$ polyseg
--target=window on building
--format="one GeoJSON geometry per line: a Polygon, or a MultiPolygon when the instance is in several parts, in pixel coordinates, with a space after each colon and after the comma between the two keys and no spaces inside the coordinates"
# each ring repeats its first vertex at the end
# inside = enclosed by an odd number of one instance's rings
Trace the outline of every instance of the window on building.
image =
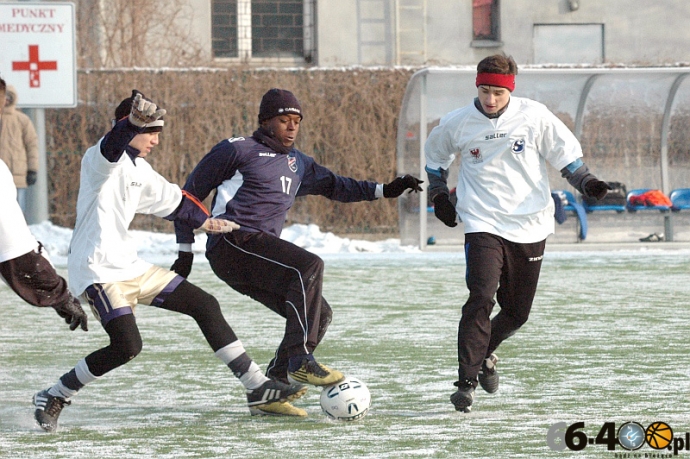
{"type": "Polygon", "coordinates": [[[212,45],[214,58],[238,58],[243,61],[254,60],[268,60],[273,59],[290,61],[303,60],[310,62],[314,53],[313,38],[314,25],[313,16],[315,0],[213,0],[212,23],[212,45]]]}
{"type": "Polygon", "coordinates": [[[500,41],[499,18],[499,0],[472,0],[473,12],[473,40],[478,41],[486,40],[496,42],[500,41]]]}

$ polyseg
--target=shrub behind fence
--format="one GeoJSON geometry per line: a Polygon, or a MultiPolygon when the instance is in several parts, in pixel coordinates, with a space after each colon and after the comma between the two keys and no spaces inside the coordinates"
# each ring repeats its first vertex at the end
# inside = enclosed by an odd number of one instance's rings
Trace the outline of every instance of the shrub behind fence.
{"type": "MultiPolygon", "coordinates": [[[[276,87],[292,90],[301,102],[305,117],[295,146],[338,174],[356,178],[384,182],[391,180],[396,174],[395,134],[400,106],[411,71],[397,69],[318,70],[271,71],[232,69],[210,70],[149,70],[83,71],[78,74],[79,103],[75,109],[46,109],[46,134],[51,220],[54,224],[71,228],[74,224],[81,158],[85,150],[109,130],[115,107],[136,88],[167,110],[166,126],[160,138],[160,145],[146,158],[156,170],[170,181],[181,185],[198,161],[219,141],[234,136],[250,136],[258,126],[257,117],[261,97],[269,88],[276,87]]],[[[342,233],[397,233],[397,208],[394,200],[381,200],[371,203],[340,204],[320,197],[299,198],[288,216],[288,223],[315,223],[324,230],[342,233]]],[[[172,231],[172,224],[162,219],[138,216],[132,226],[137,229],[172,231]]]]}

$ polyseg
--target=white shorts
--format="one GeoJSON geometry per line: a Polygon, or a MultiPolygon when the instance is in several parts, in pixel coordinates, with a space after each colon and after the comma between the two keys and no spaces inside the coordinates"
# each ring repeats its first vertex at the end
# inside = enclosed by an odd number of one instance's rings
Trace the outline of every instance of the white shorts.
{"type": "Polygon", "coordinates": [[[103,284],[91,284],[79,298],[89,303],[94,314],[103,326],[116,317],[127,314],[133,314],[137,304],[160,306],[171,292],[185,279],[173,272],[153,265],[147,272],[140,276],[130,280],[103,284]]]}

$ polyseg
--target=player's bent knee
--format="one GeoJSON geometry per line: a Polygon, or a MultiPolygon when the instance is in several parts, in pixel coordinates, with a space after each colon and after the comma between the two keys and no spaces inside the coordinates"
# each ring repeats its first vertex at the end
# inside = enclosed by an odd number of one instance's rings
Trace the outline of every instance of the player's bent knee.
{"type": "Polygon", "coordinates": [[[136,336],[130,336],[125,339],[112,343],[115,358],[122,364],[127,363],[139,355],[143,347],[142,341],[140,336],[137,332],[136,336]]]}
{"type": "Polygon", "coordinates": [[[182,311],[186,314],[198,320],[199,319],[211,317],[216,317],[221,314],[221,309],[218,300],[212,295],[201,290],[196,296],[187,311],[182,311]]]}
{"type": "Polygon", "coordinates": [[[197,320],[203,319],[209,317],[216,317],[221,314],[220,304],[216,298],[202,289],[184,280],[178,287],[161,305],[161,308],[181,313],[189,316],[197,320]]]}
{"type": "Polygon", "coordinates": [[[106,326],[106,331],[110,337],[110,357],[120,365],[126,363],[136,357],[141,351],[143,346],[141,337],[133,315],[128,314],[116,318],[110,321],[106,326]]]}

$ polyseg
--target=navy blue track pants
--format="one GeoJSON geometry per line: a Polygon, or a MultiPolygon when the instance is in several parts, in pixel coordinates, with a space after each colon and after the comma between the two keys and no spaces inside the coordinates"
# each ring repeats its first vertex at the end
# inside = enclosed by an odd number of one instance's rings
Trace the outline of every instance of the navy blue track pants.
{"type": "Polygon", "coordinates": [[[266,233],[257,233],[242,231],[234,231],[226,235],[213,247],[206,254],[214,273],[236,291],[254,299],[286,319],[284,336],[267,371],[267,375],[282,379],[286,378],[289,357],[312,353],[321,340],[331,320],[332,310],[322,295],[324,264],[320,257],[292,243],[266,233]]]}

